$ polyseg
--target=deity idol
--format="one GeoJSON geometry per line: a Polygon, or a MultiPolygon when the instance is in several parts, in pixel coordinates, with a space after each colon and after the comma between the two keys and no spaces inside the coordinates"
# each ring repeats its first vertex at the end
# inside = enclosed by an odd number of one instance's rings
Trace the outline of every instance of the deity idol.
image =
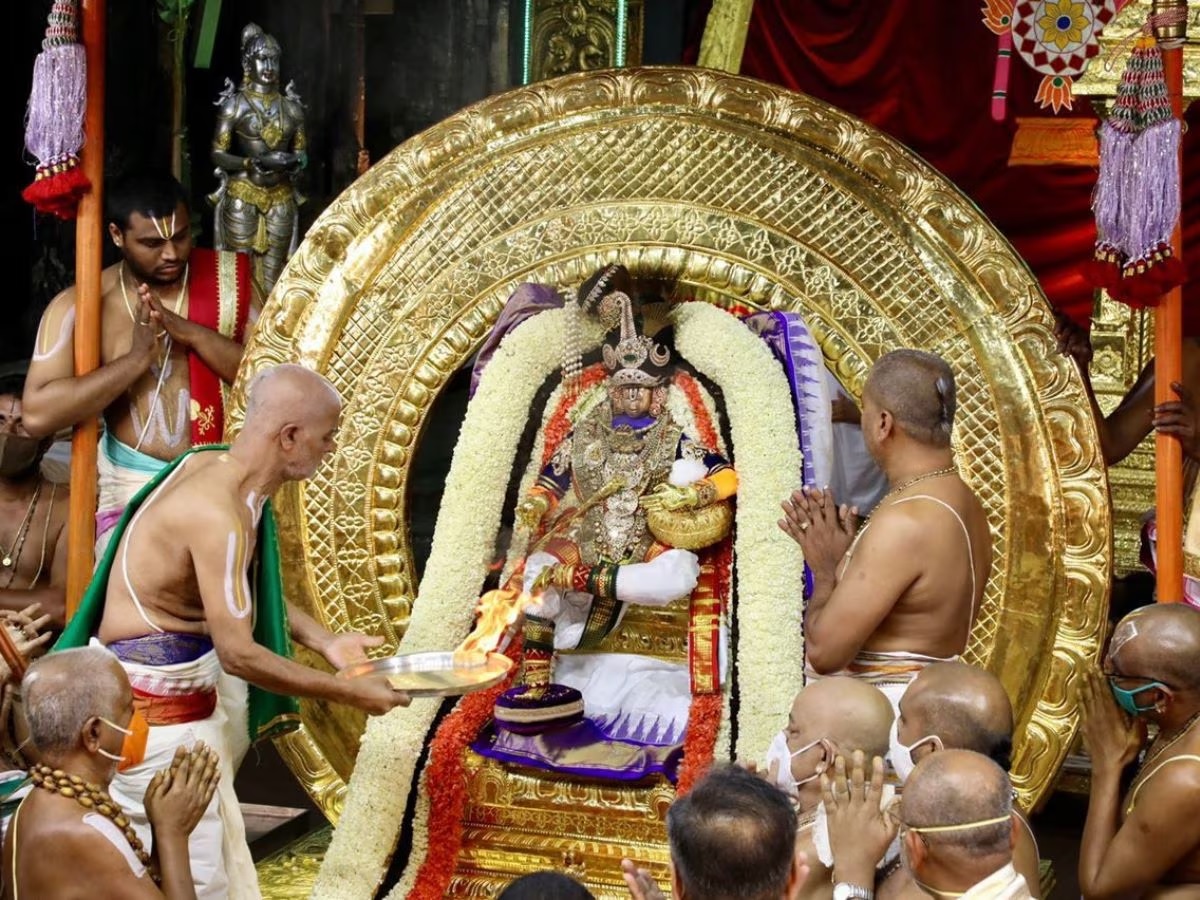
{"type": "Polygon", "coordinates": [[[290,81],[282,94],[279,89],[280,47],[276,39],[252,23],[244,29],[241,36],[243,79],[239,89],[227,78],[225,90],[217,100],[219,110],[211,154],[221,186],[208,198],[215,208],[215,243],[218,249],[251,252],[255,265],[255,275],[266,294],[270,291],[298,242],[298,207],[303,201],[295,186],[297,176],[307,162],[303,106],[290,81]]]}
{"type": "Polygon", "coordinates": [[[585,283],[580,307],[611,328],[603,349],[604,397],[579,399],[574,408],[574,427],[558,443],[516,512],[518,524],[532,535],[520,586],[535,600],[526,609],[522,682],[500,697],[495,709],[496,725],[479,751],[496,758],[591,774],[625,772],[636,778],[662,763],[679,742],[686,722],[690,691],[686,667],[620,653],[564,652],[598,650],[632,604],[661,607],[693,595],[703,570],[696,553],[728,536],[733,517],[729,502],[737,490],[737,476],[719,449],[692,432],[667,406],[676,373],[668,348],[639,332],[627,271],[611,265],[585,283]],[[555,764],[564,741],[576,750],[586,744],[600,751],[575,765],[555,764]]]}

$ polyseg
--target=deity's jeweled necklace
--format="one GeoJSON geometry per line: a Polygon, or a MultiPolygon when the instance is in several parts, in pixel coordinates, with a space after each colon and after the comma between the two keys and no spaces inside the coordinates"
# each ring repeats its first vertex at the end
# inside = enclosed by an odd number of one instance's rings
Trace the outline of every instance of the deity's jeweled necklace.
{"type": "Polygon", "coordinates": [[[29,769],[31,779],[35,785],[53,794],[75,800],[79,805],[108,819],[121,830],[139,860],[157,883],[161,879],[151,868],[151,858],[129,820],[109,794],[94,783],[88,782],[77,776],[39,764],[29,769]]]}

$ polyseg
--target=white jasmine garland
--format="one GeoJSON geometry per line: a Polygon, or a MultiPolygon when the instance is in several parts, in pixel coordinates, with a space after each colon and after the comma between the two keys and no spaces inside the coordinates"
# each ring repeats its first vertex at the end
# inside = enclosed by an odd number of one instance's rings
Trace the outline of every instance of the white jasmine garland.
{"type": "MultiPolygon", "coordinates": [[[[801,485],[801,457],[794,429],[778,427],[794,415],[785,376],[765,345],[735,317],[705,303],[692,302],[673,310],[678,352],[723,390],[739,476],[736,548],[739,569],[732,614],[738,616],[740,643],[735,652],[740,684],[739,747],[730,747],[729,695],[725,692],[723,717],[715,750],[719,756],[759,757],[786,716],[803,671],[802,608],[803,565],[799,548],[777,527],[778,504],[801,485]]],[[[486,370],[465,418],[446,485],[429,562],[399,652],[448,649],[449,635],[466,634],[491,553],[517,448],[536,390],[559,364],[565,332],[562,310],[549,310],[531,318],[506,337],[486,370]]],[[[411,706],[368,721],[342,815],[312,893],[323,900],[370,900],[383,878],[415,780],[414,765],[428,739],[438,703],[419,699],[411,706]]],[[[428,852],[429,796],[422,783],[416,797],[412,850],[389,900],[404,900],[428,852]]],[[[681,390],[670,389],[667,407],[693,435],[695,419],[681,390]]],[[[602,385],[584,394],[571,421],[608,396],[602,385]]],[[[538,470],[543,446],[540,433],[521,487],[527,491],[538,470]]],[[[586,320],[582,343],[585,353],[603,339],[598,326],[586,320]]],[[[701,396],[715,423],[714,403],[701,384],[701,396]]],[[[562,394],[556,390],[546,407],[552,411],[562,394]]]]}
{"type": "MultiPolygon", "coordinates": [[[[542,311],[507,335],[488,366],[466,413],[447,480],[426,572],[415,601],[409,625],[397,652],[446,650],[471,627],[475,605],[492,553],[509,477],[531,403],[543,380],[560,365],[565,330],[562,309],[542,311]]],[[[342,814],[312,892],[322,900],[370,900],[384,876],[415,781],[414,766],[428,737],[439,702],[417,699],[411,706],[368,720],[342,814]]],[[[404,874],[415,872],[427,854],[425,819],[418,822],[404,874]]],[[[586,352],[603,338],[599,325],[583,321],[581,338],[586,352]]]]}
{"type": "MultiPolygon", "coordinates": [[[[673,310],[678,352],[723,391],[738,475],[736,534],[737,581],[732,610],[737,619],[738,646],[734,650],[739,682],[738,746],[732,750],[736,758],[758,759],[788,714],[793,699],[803,680],[802,594],[803,588],[803,557],[797,545],[778,526],[780,503],[802,485],[802,460],[795,428],[780,426],[795,421],[790,392],[784,372],[765,344],[734,316],[704,302],[688,302],[673,310]]],[[[729,742],[724,721],[718,741],[718,751],[729,742]]]]}

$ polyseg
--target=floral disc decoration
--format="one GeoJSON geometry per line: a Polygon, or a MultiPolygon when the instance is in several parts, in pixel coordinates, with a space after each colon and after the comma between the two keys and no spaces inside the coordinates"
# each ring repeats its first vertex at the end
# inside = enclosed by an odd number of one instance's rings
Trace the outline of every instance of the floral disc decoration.
{"type": "Polygon", "coordinates": [[[1072,78],[1083,73],[1090,59],[1099,52],[1099,37],[1103,29],[1115,16],[1120,3],[1116,0],[984,0],[983,12],[985,25],[1000,36],[995,88],[993,95],[993,118],[1003,118],[1009,58],[1013,49],[1035,70],[1044,75],[1036,96],[1041,106],[1057,112],[1072,107],[1072,78]]]}

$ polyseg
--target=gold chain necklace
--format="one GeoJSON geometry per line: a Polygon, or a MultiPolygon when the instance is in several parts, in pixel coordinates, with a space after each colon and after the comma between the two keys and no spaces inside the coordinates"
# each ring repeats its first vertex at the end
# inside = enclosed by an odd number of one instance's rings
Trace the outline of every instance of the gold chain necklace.
{"type": "Polygon", "coordinates": [[[0,545],[0,552],[4,553],[0,560],[0,565],[6,568],[13,568],[20,557],[20,550],[24,542],[24,537],[27,533],[42,489],[42,482],[39,478],[39,483],[35,489],[24,517],[19,526],[12,543],[6,552],[0,545]]]}
{"type": "MultiPolygon", "coordinates": [[[[177,316],[182,316],[181,311],[186,301],[188,289],[189,262],[185,264],[182,279],[182,285],[175,300],[172,311],[177,316]]],[[[125,281],[125,264],[124,260],[120,263],[119,276],[119,282],[123,301],[132,322],[136,325],[141,324],[134,312],[128,296],[125,281]]]]}
{"type": "Polygon", "coordinates": [[[952,474],[957,474],[958,470],[956,464],[952,463],[950,465],[907,479],[889,490],[877,505],[878,509],[891,497],[923,481],[952,474]]]}
{"type": "Polygon", "coordinates": [[[1176,735],[1160,746],[1157,744],[1158,738],[1156,738],[1152,753],[1148,753],[1139,767],[1139,776],[1151,763],[1159,758],[1172,746],[1178,742],[1189,733],[1192,728],[1200,719],[1200,710],[1191,716],[1176,735]]]}
{"type": "Polygon", "coordinates": [[[119,805],[109,794],[94,783],[86,782],[81,778],[44,765],[34,765],[29,771],[31,779],[35,785],[51,793],[75,800],[78,804],[107,818],[122,831],[138,859],[151,875],[156,883],[160,882],[160,877],[152,868],[150,855],[137,835],[130,821],[123,813],[119,805]]]}

